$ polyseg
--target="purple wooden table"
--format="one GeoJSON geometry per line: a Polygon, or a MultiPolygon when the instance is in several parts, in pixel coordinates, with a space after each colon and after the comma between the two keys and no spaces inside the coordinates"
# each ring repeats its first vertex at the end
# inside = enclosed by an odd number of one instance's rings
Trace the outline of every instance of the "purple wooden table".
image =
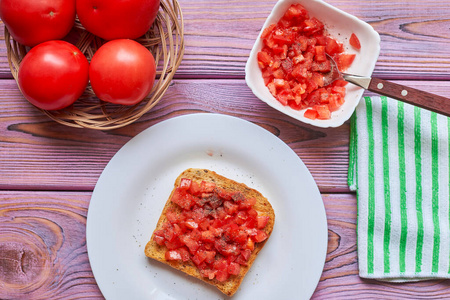
{"type": "MultiPolygon", "coordinates": [[[[93,276],[87,255],[85,234],[87,210],[94,186],[103,169],[119,148],[141,131],[166,119],[195,112],[213,112],[241,117],[267,129],[280,138],[292,148],[309,168],[321,191],[328,219],[329,237],[328,253],[321,280],[313,296],[318,299],[341,299],[376,297],[385,299],[446,297],[450,292],[450,282],[442,280],[403,284],[383,283],[358,277],[356,245],[356,198],[347,185],[349,122],[338,128],[321,129],[309,126],[282,115],[255,98],[244,82],[244,66],[253,43],[263,23],[276,1],[180,0],[185,22],[185,56],[172,84],[160,102],[137,122],[124,128],[111,131],[99,131],[70,128],[53,122],[29,104],[21,95],[8,67],[5,42],[0,43],[0,299],[84,298],[101,299],[102,295],[93,276]]],[[[327,2],[371,24],[381,35],[381,52],[375,71],[376,76],[445,96],[450,98],[450,7],[446,1],[389,1],[328,0],[327,2]]],[[[0,37],[4,26],[0,25],[0,37]]]]}

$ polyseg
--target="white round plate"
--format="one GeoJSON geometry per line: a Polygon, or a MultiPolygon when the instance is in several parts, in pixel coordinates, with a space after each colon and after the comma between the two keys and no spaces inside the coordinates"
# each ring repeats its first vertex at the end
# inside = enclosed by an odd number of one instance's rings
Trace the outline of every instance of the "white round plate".
{"type": "Polygon", "coordinates": [[[96,281],[106,299],[224,299],[228,298],[213,287],[159,262],[148,259],[144,253],[145,246],[151,236],[177,176],[187,168],[207,168],[258,190],[271,202],[276,215],[273,233],[258,256],[233,299],[307,299],[311,297],[320,279],[324,265],[327,247],[327,220],[321,196],[312,176],[298,156],[283,142],[270,132],[250,122],[226,115],[202,113],[176,117],[162,122],[143,131],[122,147],[106,166],[97,183],[90,202],[87,219],[87,248],[90,262],[96,281]]]}

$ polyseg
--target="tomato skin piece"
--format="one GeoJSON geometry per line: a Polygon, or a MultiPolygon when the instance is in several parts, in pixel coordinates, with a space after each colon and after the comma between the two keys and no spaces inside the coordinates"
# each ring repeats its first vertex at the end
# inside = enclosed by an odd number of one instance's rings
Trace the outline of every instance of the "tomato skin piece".
{"type": "Polygon", "coordinates": [[[358,50],[362,49],[361,48],[361,45],[359,39],[356,35],[355,33],[352,33],[349,40],[350,45],[354,48],[358,50]]]}
{"type": "Polygon", "coordinates": [[[337,41],[330,37],[327,37],[326,40],[327,40],[325,49],[327,54],[331,55],[332,56],[339,53],[343,52],[343,45],[337,42],[337,41]]]}
{"type": "Polygon", "coordinates": [[[40,44],[31,49],[26,55],[19,66],[18,79],[18,84],[25,98],[35,106],[45,110],[57,110],[62,109],[74,103],[84,92],[88,83],[89,65],[88,60],[78,48],[66,41],[48,41],[40,44]]]}
{"type": "Polygon", "coordinates": [[[192,183],[191,179],[183,178],[180,181],[180,183],[179,188],[183,190],[187,190],[190,189],[191,183],[192,183]]]}
{"type": "Polygon", "coordinates": [[[63,38],[69,33],[73,26],[75,21],[75,0],[1,0],[0,3],[0,18],[6,26],[14,40],[23,45],[32,47],[40,43],[51,40],[58,40],[63,38]]]}
{"type": "Polygon", "coordinates": [[[318,115],[317,119],[323,119],[325,120],[330,118],[331,114],[330,110],[328,106],[329,105],[315,105],[313,108],[317,111],[318,115]]]}
{"type": "Polygon", "coordinates": [[[190,186],[189,191],[192,195],[196,196],[200,195],[201,191],[200,190],[200,184],[199,184],[195,181],[191,181],[191,182],[190,186]]]}
{"type": "Polygon", "coordinates": [[[151,91],[155,80],[156,72],[156,67],[154,58],[151,52],[145,47],[133,40],[125,39],[118,39],[106,43],[99,48],[92,58],[89,70],[89,75],[92,88],[97,97],[104,101],[124,105],[133,105],[138,103],[144,99],[151,91]]]}
{"type": "Polygon", "coordinates": [[[176,250],[170,250],[165,252],[165,259],[168,261],[182,260],[181,254],[176,250]]]}
{"type": "Polygon", "coordinates": [[[304,117],[309,119],[313,120],[317,119],[318,115],[317,111],[314,109],[307,109],[304,114],[304,117]]]}
{"type": "Polygon", "coordinates": [[[155,235],[154,238],[153,238],[156,243],[161,246],[166,245],[164,244],[165,238],[162,236],[155,235]]]}
{"type": "Polygon", "coordinates": [[[259,229],[263,229],[267,224],[270,219],[270,217],[268,216],[257,216],[257,228],[259,229]]]}
{"type": "Polygon", "coordinates": [[[228,267],[227,272],[231,275],[239,275],[240,271],[240,265],[238,263],[232,262],[231,262],[228,267]]]}
{"type": "Polygon", "coordinates": [[[90,32],[106,40],[123,39],[137,39],[146,33],[153,23],[157,15],[160,5],[160,0],[117,0],[113,1],[109,0],[76,0],[76,11],[81,24],[90,32]]]}
{"type": "Polygon", "coordinates": [[[258,61],[262,63],[264,67],[265,64],[266,65],[270,67],[273,63],[272,57],[266,52],[260,51],[262,52],[258,52],[257,57],[258,55],[258,61]]]}
{"type": "Polygon", "coordinates": [[[343,72],[347,70],[353,62],[356,56],[355,54],[348,54],[343,53],[336,55],[334,58],[339,69],[339,70],[343,72]]]}
{"type": "Polygon", "coordinates": [[[200,189],[201,193],[209,193],[213,192],[216,186],[215,183],[211,182],[203,181],[200,184],[200,189]]]}
{"type": "Polygon", "coordinates": [[[256,235],[252,238],[256,241],[254,242],[261,242],[267,239],[268,237],[268,236],[264,231],[260,230],[259,229],[256,235]]]}
{"type": "Polygon", "coordinates": [[[325,46],[315,46],[315,58],[317,62],[322,62],[327,61],[327,58],[325,54],[325,46]]]}

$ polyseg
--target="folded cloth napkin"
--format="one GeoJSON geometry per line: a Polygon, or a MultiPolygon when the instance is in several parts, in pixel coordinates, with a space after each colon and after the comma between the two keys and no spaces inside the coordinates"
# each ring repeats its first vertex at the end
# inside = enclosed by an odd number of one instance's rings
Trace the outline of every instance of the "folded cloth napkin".
{"type": "Polygon", "coordinates": [[[450,165],[450,118],[385,97],[366,97],[361,100],[351,121],[351,129],[348,182],[351,189],[356,191],[358,207],[357,224],[357,244],[359,271],[360,277],[391,281],[408,281],[438,278],[450,278],[450,204],[450,165]]]}

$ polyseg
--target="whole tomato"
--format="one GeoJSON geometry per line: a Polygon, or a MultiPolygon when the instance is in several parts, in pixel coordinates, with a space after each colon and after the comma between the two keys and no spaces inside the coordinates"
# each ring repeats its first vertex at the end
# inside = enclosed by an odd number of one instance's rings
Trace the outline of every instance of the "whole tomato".
{"type": "Polygon", "coordinates": [[[150,51],[140,44],[133,40],[125,39],[116,39],[108,42],[101,46],[93,56],[90,63],[89,74],[92,89],[99,99],[108,102],[125,105],[132,105],[137,103],[144,99],[151,91],[155,80],[156,72],[155,61],[150,51]]]}
{"type": "Polygon", "coordinates": [[[20,64],[18,76],[18,83],[21,90],[26,99],[34,105],[42,109],[49,110],[56,110],[64,108],[75,102],[83,93],[88,83],[89,63],[87,59],[79,49],[68,42],[58,40],[44,42],[32,48],[26,55],[20,64]]]}
{"type": "Polygon", "coordinates": [[[76,11],[75,0],[0,0],[0,17],[5,24],[14,40],[23,45],[32,47],[42,42],[57,39],[61,39],[67,35],[73,26],[75,21],[76,11]]]}
{"type": "Polygon", "coordinates": [[[135,39],[145,34],[149,29],[153,23],[157,15],[160,4],[160,0],[76,0],[76,6],[77,14],[80,21],[86,30],[106,40],[121,39],[135,39]]]}

